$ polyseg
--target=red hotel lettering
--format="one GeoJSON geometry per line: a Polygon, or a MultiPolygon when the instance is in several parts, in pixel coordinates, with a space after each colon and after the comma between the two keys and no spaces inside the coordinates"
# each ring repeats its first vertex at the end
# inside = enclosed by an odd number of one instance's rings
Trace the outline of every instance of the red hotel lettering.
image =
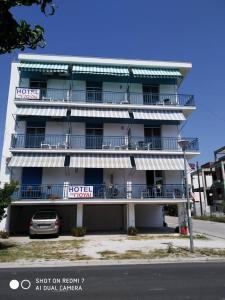
{"type": "Polygon", "coordinates": [[[74,193],[74,197],[77,198],[88,198],[92,197],[92,194],[90,193],[74,193]]]}

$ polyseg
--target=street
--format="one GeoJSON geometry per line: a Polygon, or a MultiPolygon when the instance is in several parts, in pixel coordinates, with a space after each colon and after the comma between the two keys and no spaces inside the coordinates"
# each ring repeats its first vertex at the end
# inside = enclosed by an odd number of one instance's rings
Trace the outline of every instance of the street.
{"type": "MultiPolygon", "coordinates": [[[[221,223],[208,221],[192,219],[193,225],[193,229],[194,233],[197,233],[207,235],[218,238],[225,239],[225,223],[221,223]]],[[[178,226],[178,221],[177,217],[166,216],[166,222],[167,222],[169,227],[174,227],[178,226]]]]}
{"type": "Polygon", "coordinates": [[[173,300],[178,299],[206,299],[220,300],[225,299],[225,263],[201,263],[167,264],[131,265],[109,266],[75,267],[51,268],[26,268],[0,269],[0,298],[5,300],[10,299],[33,299],[31,300],[42,299],[103,299],[169,299],[173,300]],[[12,280],[19,281],[19,286],[12,281],[12,280]],[[9,282],[15,290],[9,287],[9,282]]]}

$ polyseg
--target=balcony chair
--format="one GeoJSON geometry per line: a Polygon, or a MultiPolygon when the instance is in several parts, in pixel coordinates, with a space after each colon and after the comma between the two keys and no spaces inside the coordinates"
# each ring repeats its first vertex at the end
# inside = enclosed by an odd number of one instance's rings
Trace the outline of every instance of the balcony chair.
{"type": "Polygon", "coordinates": [[[57,144],[57,148],[60,149],[68,149],[69,147],[68,146],[68,142],[64,141],[65,142],[59,143],[57,144]]]}
{"type": "Polygon", "coordinates": [[[44,142],[41,142],[41,148],[50,149],[51,147],[51,146],[48,142],[47,144],[44,140],[44,142]]]}

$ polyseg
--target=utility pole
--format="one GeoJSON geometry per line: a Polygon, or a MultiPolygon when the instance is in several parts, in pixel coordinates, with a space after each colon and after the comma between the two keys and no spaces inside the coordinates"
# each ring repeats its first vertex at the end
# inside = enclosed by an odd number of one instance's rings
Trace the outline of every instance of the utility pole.
{"type": "MultiPolygon", "coordinates": [[[[201,217],[203,215],[202,202],[202,200],[200,188],[200,181],[199,166],[198,161],[196,162],[197,170],[198,183],[198,187],[199,195],[200,203],[201,217]]],[[[202,180],[204,180],[203,176],[202,175],[202,180]]]]}

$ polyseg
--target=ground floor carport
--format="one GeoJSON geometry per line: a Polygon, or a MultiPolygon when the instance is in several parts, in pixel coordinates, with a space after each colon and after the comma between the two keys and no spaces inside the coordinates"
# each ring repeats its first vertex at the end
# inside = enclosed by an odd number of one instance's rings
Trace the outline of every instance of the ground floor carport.
{"type": "Polygon", "coordinates": [[[124,204],[99,204],[97,205],[84,205],[83,210],[83,225],[87,228],[87,232],[96,231],[124,231],[126,228],[126,218],[127,214],[126,205],[124,204]]]}
{"type": "Polygon", "coordinates": [[[35,212],[41,210],[52,210],[56,211],[60,218],[61,226],[61,233],[70,233],[72,227],[76,226],[76,215],[77,208],[75,204],[71,205],[38,205],[32,204],[34,205],[12,205],[10,211],[10,215],[9,228],[10,234],[25,234],[25,235],[29,234],[29,226],[30,220],[35,212]]]}
{"type": "MultiPolygon", "coordinates": [[[[13,204],[8,212],[9,230],[10,234],[18,234],[25,235],[29,234],[29,226],[30,220],[35,212],[41,210],[54,210],[59,214],[61,225],[61,234],[70,234],[72,227],[86,227],[87,232],[121,232],[126,231],[128,227],[135,227],[139,229],[155,228],[164,226],[164,207],[165,203],[154,203],[144,200],[139,200],[140,202],[136,202],[102,203],[89,203],[85,202],[71,203],[64,204],[66,203],[55,204],[51,203],[47,204],[40,203],[40,204],[33,203],[27,204],[13,204]]],[[[185,203],[175,203],[178,205],[179,225],[186,223],[185,203]]]]}

